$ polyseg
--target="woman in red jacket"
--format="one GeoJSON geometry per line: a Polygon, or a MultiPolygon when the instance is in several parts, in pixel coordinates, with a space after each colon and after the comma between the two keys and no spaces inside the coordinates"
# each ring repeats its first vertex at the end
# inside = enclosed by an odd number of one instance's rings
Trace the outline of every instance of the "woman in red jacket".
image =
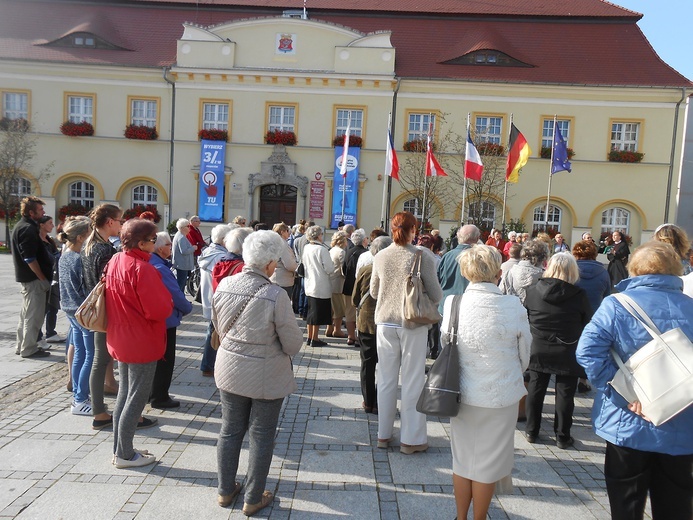
{"type": "Polygon", "coordinates": [[[154,250],[157,228],[152,222],[137,218],[127,221],[122,227],[121,238],[123,252],[116,255],[108,262],[106,276],[106,304],[108,319],[106,339],[108,350],[112,357],[119,362],[120,385],[113,415],[114,449],[114,463],[117,468],[145,466],[156,461],[155,457],[147,452],[133,449],[133,440],[139,418],[149,398],[157,363],[164,355],[166,344],[166,319],[173,310],[172,298],[155,267],[148,262],[154,250]]]}

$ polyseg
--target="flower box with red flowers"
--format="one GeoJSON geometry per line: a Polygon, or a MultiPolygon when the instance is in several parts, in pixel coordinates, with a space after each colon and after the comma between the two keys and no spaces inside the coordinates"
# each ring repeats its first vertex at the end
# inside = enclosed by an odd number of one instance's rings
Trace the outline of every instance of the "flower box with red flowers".
{"type": "Polygon", "coordinates": [[[136,125],[128,125],[125,130],[124,136],[129,139],[144,140],[154,140],[158,139],[158,135],[156,127],[150,127],[143,125],[136,125]]]}
{"type": "Polygon", "coordinates": [[[228,130],[208,129],[201,129],[198,133],[198,139],[201,140],[224,141],[228,141],[228,130]]]}
{"type": "Polygon", "coordinates": [[[268,131],[265,136],[265,142],[268,144],[280,144],[286,146],[293,146],[297,144],[297,140],[295,132],[290,131],[286,131],[276,130],[274,131],[268,131]]]}
{"type": "Polygon", "coordinates": [[[78,216],[85,215],[89,213],[90,209],[83,205],[82,204],[73,202],[59,208],[58,213],[58,217],[60,221],[64,221],[66,217],[71,216],[78,216]]]}
{"type": "MultiPolygon", "coordinates": [[[[403,146],[403,150],[409,152],[427,152],[427,139],[417,139],[409,141],[405,142],[403,146]]],[[[434,152],[436,149],[436,144],[432,142],[432,148],[434,152]]]]}
{"type": "MultiPolygon", "coordinates": [[[[550,147],[541,147],[540,157],[544,159],[550,159],[551,157],[551,152],[552,148],[550,147]]],[[[567,148],[567,152],[568,158],[569,160],[573,158],[575,155],[575,153],[572,148],[567,148]]]]}
{"type": "Polygon", "coordinates": [[[620,150],[613,150],[609,152],[608,159],[610,162],[633,163],[638,163],[642,161],[645,154],[639,152],[620,150]]]}
{"type": "Polygon", "coordinates": [[[143,213],[147,212],[151,212],[155,216],[154,223],[159,223],[162,217],[158,211],[157,206],[152,204],[153,205],[136,205],[132,208],[126,210],[123,214],[123,219],[128,220],[134,218],[139,218],[143,213]]]}
{"type": "MultiPolygon", "coordinates": [[[[353,135],[349,135],[349,147],[354,147],[361,148],[363,145],[363,139],[359,136],[353,135]]],[[[333,146],[337,147],[338,146],[344,146],[345,134],[341,135],[337,136],[333,139],[333,146]]]]}
{"type": "Polygon", "coordinates": [[[67,121],[61,124],[60,129],[61,133],[68,136],[94,136],[94,129],[92,124],[88,122],[84,121],[77,123],[67,121]]]}
{"type": "Polygon", "coordinates": [[[499,156],[503,155],[505,151],[504,146],[496,143],[489,142],[479,143],[476,147],[479,155],[492,156],[499,156]]]}
{"type": "Polygon", "coordinates": [[[27,131],[29,128],[29,124],[27,120],[23,118],[12,119],[7,117],[0,118],[0,131],[6,131],[10,130],[19,131],[27,131]]]}

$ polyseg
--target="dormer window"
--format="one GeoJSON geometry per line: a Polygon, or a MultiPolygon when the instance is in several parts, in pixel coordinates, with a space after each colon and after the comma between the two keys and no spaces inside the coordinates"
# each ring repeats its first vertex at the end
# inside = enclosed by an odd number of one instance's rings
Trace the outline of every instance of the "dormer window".
{"type": "Polygon", "coordinates": [[[532,67],[532,65],[525,63],[510,56],[500,51],[492,49],[484,49],[471,52],[453,59],[443,62],[443,64],[460,65],[494,66],[515,67],[532,67]]]}
{"type": "Polygon", "coordinates": [[[43,44],[42,45],[61,47],[67,47],[89,49],[99,49],[122,50],[126,50],[124,48],[114,44],[90,32],[82,31],[77,31],[66,35],[54,41],[43,44]]]}
{"type": "Polygon", "coordinates": [[[79,35],[81,36],[73,35],[73,44],[78,47],[95,47],[95,39],[90,36],[85,36],[79,35]]]}

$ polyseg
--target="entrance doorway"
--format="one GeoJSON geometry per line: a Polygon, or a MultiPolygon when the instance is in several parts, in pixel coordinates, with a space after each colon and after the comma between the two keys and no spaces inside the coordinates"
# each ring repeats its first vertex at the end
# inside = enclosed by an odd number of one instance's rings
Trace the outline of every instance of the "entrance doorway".
{"type": "Polygon", "coordinates": [[[259,220],[271,226],[279,222],[283,222],[290,226],[295,224],[296,216],[297,188],[294,186],[282,184],[269,184],[261,187],[260,202],[260,213],[259,220]]]}

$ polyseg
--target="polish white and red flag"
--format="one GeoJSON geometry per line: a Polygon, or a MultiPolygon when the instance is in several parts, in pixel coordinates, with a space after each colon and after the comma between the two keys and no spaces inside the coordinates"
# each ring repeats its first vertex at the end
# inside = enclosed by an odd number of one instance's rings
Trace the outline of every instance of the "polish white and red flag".
{"type": "Polygon", "coordinates": [[[340,168],[340,173],[342,177],[345,177],[347,173],[348,159],[349,155],[348,154],[349,147],[350,125],[350,119],[349,119],[346,130],[346,133],[344,139],[343,150],[340,168]]]}
{"type": "Polygon", "coordinates": [[[480,156],[468,132],[465,156],[464,174],[466,178],[478,181],[481,181],[484,167],[481,160],[480,156]]]}
{"type": "Polygon", "coordinates": [[[399,170],[399,165],[395,150],[394,149],[392,137],[390,131],[388,130],[386,150],[386,159],[385,174],[391,177],[396,180],[399,180],[398,172],[399,170]]]}
{"type": "Polygon", "coordinates": [[[426,165],[425,174],[427,177],[440,176],[447,176],[447,174],[442,168],[438,162],[433,154],[432,147],[431,138],[430,133],[427,138],[427,142],[426,165]]]}

